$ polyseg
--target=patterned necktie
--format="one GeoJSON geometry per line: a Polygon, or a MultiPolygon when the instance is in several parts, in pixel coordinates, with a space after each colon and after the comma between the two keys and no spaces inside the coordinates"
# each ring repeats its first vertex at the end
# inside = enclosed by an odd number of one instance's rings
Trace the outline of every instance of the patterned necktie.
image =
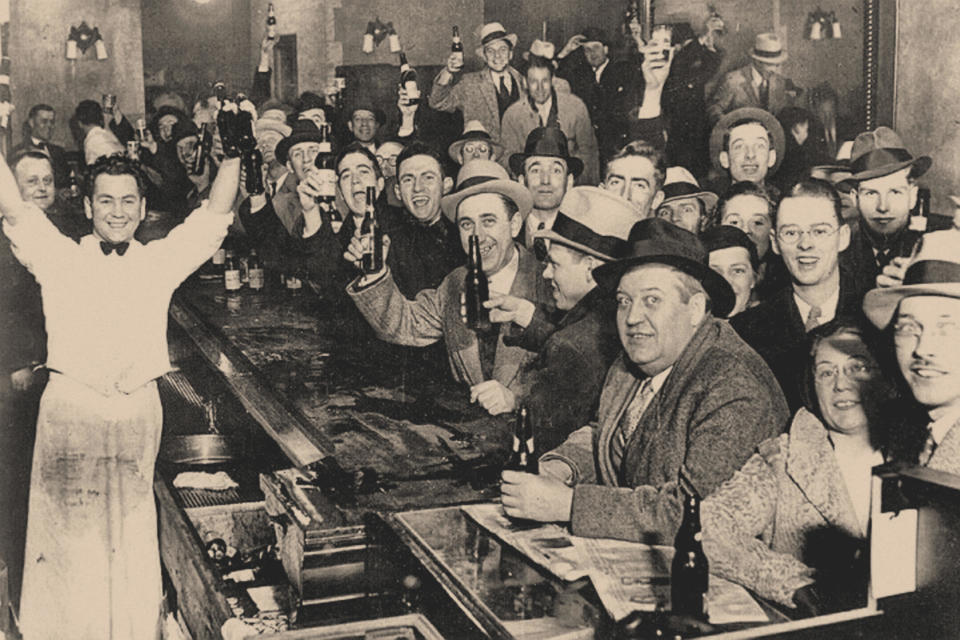
{"type": "Polygon", "coordinates": [[[819,306],[814,305],[810,309],[805,322],[805,332],[808,333],[819,325],[819,321],[822,315],[822,311],[819,306]]]}
{"type": "Polygon", "coordinates": [[[928,466],[937,448],[937,444],[933,436],[932,431],[929,431],[922,450],[919,455],[918,461],[921,466],[928,466]]]}
{"type": "Polygon", "coordinates": [[[126,252],[129,246],[129,242],[112,243],[104,241],[100,241],[100,248],[104,255],[108,255],[115,251],[118,256],[123,256],[126,252]]]}
{"type": "Polygon", "coordinates": [[[611,441],[611,457],[614,467],[619,470],[627,443],[637,427],[642,416],[654,394],[652,383],[652,378],[646,378],[640,386],[624,412],[611,441]]]}
{"type": "Polygon", "coordinates": [[[768,79],[764,78],[761,83],[759,89],[759,95],[762,108],[769,111],[769,84],[768,79]]]}

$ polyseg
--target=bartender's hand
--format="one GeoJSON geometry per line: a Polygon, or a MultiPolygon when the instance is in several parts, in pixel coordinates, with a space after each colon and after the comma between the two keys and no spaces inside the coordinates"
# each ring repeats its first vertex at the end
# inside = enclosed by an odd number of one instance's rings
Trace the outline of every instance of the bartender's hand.
{"type": "Polygon", "coordinates": [[[28,366],[17,370],[11,373],[10,376],[11,384],[14,390],[22,392],[27,390],[33,383],[35,374],[33,368],[28,366]]]}
{"type": "Polygon", "coordinates": [[[876,283],[878,288],[892,287],[901,285],[910,259],[906,257],[898,257],[893,258],[889,264],[884,267],[881,273],[877,276],[876,283]]]}
{"type": "Polygon", "coordinates": [[[512,322],[525,329],[531,323],[536,308],[533,302],[519,297],[508,295],[495,295],[483,303],[484,307],[490,310],[490,319],[492,323],[503,323],[512,322]]]}
{"type": "Polygon", "coordinates": [[[470,392],[470,403],[478,402],[492,415],[498,415],[516,410],[516,395],[497,380],[489,380],[472,386],[470,392]]]}
{"type": "Polygon", "coordinates": [[[573,489],[553,477],[505,470],[502,474],[501,499],[504,511],[508,516],[546,522],[569,522],[571,515],[573,489]]]}

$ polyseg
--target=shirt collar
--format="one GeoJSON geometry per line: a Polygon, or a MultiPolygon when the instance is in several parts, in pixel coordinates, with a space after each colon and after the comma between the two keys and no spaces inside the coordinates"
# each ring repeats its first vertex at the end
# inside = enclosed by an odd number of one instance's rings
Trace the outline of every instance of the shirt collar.
{"type": "Polygon", "coordinates": [[[599,81],[603,71],[609,63],[609,57],[603,61],[604,62],[593,70],[594,72],[595,78],[599,81]]]}
{"type": "Polygon", "coordinates": [[[763,76],[758,72],[756,68],[751,65],[751,71],[752,83],[754,87],[758,87],[762,84],[763,80],[763,76]]]}
{"type": "Polygon", "coordinates": [[[548,119],[552,108],[553,101],[552,93],[547,101],[542,104],[535,104],[536,110],[545,123],[548,119]]]}
{"type": "Polygon", "coordinates": [[[653,376],[650,380],[650,388],[654,395],[660,390],[669,374],[671,373],[673,366],[672,364],[670,367],[653,376]]]}
{"type": "Polygon", "coordinates": [[[508,264],[497,272],[488,276],[489,284],[489,289],[491,293],[495,292],[504,295],[509,293],[511,289],[519,268],[519,251],[515,245],[513,255],[508,264]]]}
{"type": "MultiPolygon", "coordinates": [[[[821,314],[819,320],[818,326],[830,321],[835,317],[840,295],[839,286],[824,303],[820,306],[821,314]]],[[[801,320],[806,321],[812,306],[805,301],[794,291],[793,298],[800,314],[801,320]]]]}
{"type": "MultiPolygon", "coordinates": [[[[81,238],[79,243],[82,250],[97,256],[108,257],[120,257],[122,256],[112,254],[108,255],[104,255],[100,246],[101,239],[92,233],[89,233],[81,238]]],[[[141,243],[134,238],[130,240],[128,249],[123,257],[129,256],[138,250],[141,243]]]]}
{"type": "Polygon", "coordinates": [[[31,141],[33,146],[39,147],[43,147],[47,144],[46,141],[36,138],[31,136],[31,141]]]}
{"type": "Polygon", "coordinates": [[[960,405],[947,405],[949,406],[935,408],[929,412],[932,421],[929,426],[931,436],[938,445],[942,442],[949,430],[960,421],[960,405]]]}

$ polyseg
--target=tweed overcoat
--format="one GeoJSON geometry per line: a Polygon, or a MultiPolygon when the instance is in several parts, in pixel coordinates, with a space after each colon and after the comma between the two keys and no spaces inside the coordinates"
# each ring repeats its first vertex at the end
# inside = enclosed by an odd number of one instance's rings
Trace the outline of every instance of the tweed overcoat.
{"type": "Polygon", "coordinates": [[[561,459],[573,469],[574,490],[571,517],[573,534],[591,537],[606,537],[660,544],[671,544],[682,513],[682,493],[678,486],[678,474],[682,467],[701,497],[709,495],[747,460],[758,443],[783,431],[789,417],[781,389],[766,364],[730,327],[726,321],[710,317],[702,322],[646,409],[625,447],[621,468],[615,468],[610,454],[611,442],[626,409],[642,381],[623,354],[615,360],[608,373],[601,393],[597,421],[574,432],[563,445],[544,455],[540,460],[561,459]]]}
{"type": "MultiPolygon", "coordinates": [[[[467,73],[460,77],[455,76],[449,84],[443,85],[434,80],[429,98],[429,106],[434,109],[449,112],[460,110],[465,123],[471,120],[479,120],[495,142],[499,142],[501,137],[501,125],[497,99],[497,89],[489,69],[485,68],[478,71],[467,73]]],[[[526,100],[526,82],[519,72],[510,65],[506,69],[518,89],[520,101],[526,100]]]]}

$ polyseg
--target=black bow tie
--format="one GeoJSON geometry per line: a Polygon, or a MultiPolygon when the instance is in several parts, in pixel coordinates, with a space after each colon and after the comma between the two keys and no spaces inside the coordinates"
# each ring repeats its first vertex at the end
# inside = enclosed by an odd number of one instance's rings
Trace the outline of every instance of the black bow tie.
{"type": "Polygon", "coordinates": [[[104,255],[108,255],[115,250],[118,256],[123,256],[129,247],[129,242],[112,243],[104,241],[100,241],[100,247],[104,255]]]}

